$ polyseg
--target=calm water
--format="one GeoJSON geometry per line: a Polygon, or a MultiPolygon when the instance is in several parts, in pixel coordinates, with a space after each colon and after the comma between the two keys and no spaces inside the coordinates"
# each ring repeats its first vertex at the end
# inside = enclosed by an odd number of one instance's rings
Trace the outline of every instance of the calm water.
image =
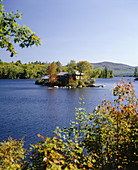
{"type": "MultiPolygon", "coordinates": [[[[100,79],[96,80],[96,84],[105,84],[105,88],[95,88],[71,89],[49,89],[43,86],[35,85],[35,80],[6,80],[0,79],[0,141],[2,141],[10,136],[14,138],[18,139],[24,136],[26,141],[25,146],[29,146],[30,143],[34,144],[40,139],[36,136],[39,133],[45,136],[52,136],[52,131],[55,130],[56,126],[62,127],[65,126],[69,126],[70,120],[74,119],[75,115],[75,107],[79,107],[79,97],[84,96],[86,102],[85,107],[88,112],[92,112],[92,111],[97,105],[101,103],[102,99],[106,97],[106,99],[113,100],[112,93],[110,89],[114,87],[114,83],[119,82],[121,78],[116,78],[112,79],[100,79]]],[[[136,96],[138,96],[138,81],[134,83],[136,92],[136,96]]],[[[133,81],[133,78],[124,78],[128,81],[133,81]]]]}

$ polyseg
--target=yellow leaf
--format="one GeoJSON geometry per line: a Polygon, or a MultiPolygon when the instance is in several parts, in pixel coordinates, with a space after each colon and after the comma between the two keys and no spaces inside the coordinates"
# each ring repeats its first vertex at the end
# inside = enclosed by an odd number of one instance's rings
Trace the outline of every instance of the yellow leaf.
{"type": "Polygon", "coordinates": [[[91,161],[94,163],[97,161],[94,159],[91,161]]]}
{"type": "Polygon", "coordinates": [[[121,165],[118,165],[118,169],[123,168],[121,165]]]}
{"type": "Polygon", "coordinates": [[[20,168],[20,166],[21,165],[17,164],[17,168],[20,168]]]}
{"type": "Polygon", "coordinates": [[[62,160],[61,161],[61,162],[64,166],[65,162],[62,160]]]}

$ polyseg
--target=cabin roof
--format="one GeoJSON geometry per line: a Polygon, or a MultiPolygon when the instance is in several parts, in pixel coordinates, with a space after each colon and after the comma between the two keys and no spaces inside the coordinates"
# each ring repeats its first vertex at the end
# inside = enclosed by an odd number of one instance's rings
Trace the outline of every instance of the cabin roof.
{"type": "MultiPolygon", "coordinates": [[[[61,72],[57,74],[57,76],[61,76],[68,75],[70,73],[66,72],[61,72]]],[[[86,74],[82,73],[81,73],[77,71],[75,73],[76,76],[82,76],[86,74]]],[[[48,75],[44,75],[40,78],[42,79],[46,79],[44,80],[49,79],[49,76],[48,75]]]]}
{"type": "Polygon", "coordinates": [[[61,72],[56,75],[61,76],[68,74],[68,72],[61,72]]]}
{"type": "Polygon", "coordinates": [[[49,77],[45,75],[40,78],[42,79],[49,79],[49,77]]]}

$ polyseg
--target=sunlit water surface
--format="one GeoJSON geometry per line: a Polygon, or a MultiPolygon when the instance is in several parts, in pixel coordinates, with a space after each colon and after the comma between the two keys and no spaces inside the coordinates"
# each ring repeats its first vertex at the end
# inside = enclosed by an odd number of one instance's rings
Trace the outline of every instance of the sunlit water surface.
{"type": "MultiPolygon", "coordinates": [[[[75,117],[75,107],[79,107],[79,97],[84,96],[85,100],[85,107],[88,112],[92,112],[95,107],[100,104],[103,98],[113,101],[112,91],[110,90],[115,86],[114,83],[120,82],[121,78],[117,77],[112,79],[97,79],[95,84],[103,84],[106,86],[102,88],[97,88],[89,87],[91,88],[73,89],[61,89],[63,88],[55,89],[48,89],[48,87],[43,86],[35,85],[35,80],[7,80],[0,79],[0,141],[2,141],[10,136],[14,138],[18,139],[24,136],[25,146],[28,147],[30,143],[32,144],[36,143],[39,139],[36,135],[39,133],[45,136],[53,136],[52,131],[55,130],[56,126],[62,127],[64,126],[68,127],[71,119],[72,121],[75,117]]],[[[138,81],[134,82],[134,87],[136,92],[136,96],[138,96],[138,81]]],[[[124,78],[128,81],[133,81],[133,78],[124,78]]]]}

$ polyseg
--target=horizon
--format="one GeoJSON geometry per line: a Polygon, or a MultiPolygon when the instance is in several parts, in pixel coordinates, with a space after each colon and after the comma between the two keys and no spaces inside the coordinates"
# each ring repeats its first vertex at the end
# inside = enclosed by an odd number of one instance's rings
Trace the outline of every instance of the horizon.
{"type": "Polygon", "coordinates": [[[18,10],[23,14],[22,19],[17,21],[21,25],[25,25],[27,26],[40,37],[44,44],[38,47],[33,47],[25,49],[20,49],[16,44],[15,48],[18,54],[17,57],[10,57],[8,52],[6,52],[4,48],[0,50],[0,59],[5,62],[10,62],[19,60],[23,63],[33,62],[37,61],[46,62],[59,61],[65,65],[71,60],[75,60],[76,62],[83,61],[87,61],[91,63],[107,62],[111,62],[120,64],[124,64],[135,67],[138,65],[138,52],[137,48],[138,40],[138,25],[137,21],[138,17],[138,1],[132,0],[124,0],[120,1],[106,0],[104,2],[101,0],[86,0],[85,2],[82,0],[76,0],[75,2],[72,0],[68,1],[60,0],[42,0],[38,2],[37,0],[31,0],[27,1],[15,0],[10,1],[4,0],[6,1],[1,2],[4,6],[6,12],[14,11],[18,10]]]}
{"type": "MultiPolygon", "coordinates": [[[[99,62],[94,62],[89,64],[95,64],[108,63],[118,64],[122,65],[126,65],[132,67],[138,67],[138,65],[133,66],[128,64],[122,63],[113,62],[107,61],[103,61],[99,62]]],[[[45,62],[49,63],[56,62],[54,63],[58,62],[58,61],[64,66],[66,66],[70,61],[63,65],[62,62],[59,61],[60,60],[56,61],[49,62],[45,61],[46,62],[41,61],[37,60],[35,61],[23,62],[20,60],[22,64],[28,64],[33,62],[33,63],[37,61],[43,63],[47,63],[45,62]]],[[[13,62],[16,63],[16,61],[10,61],[12,62],[8,62],[6,63],[12,63],[13,62]]],[[[6,62],[6,61],[1,60],[2,62],[6,62]]],[[[76,64],[77,64],[77,63],[75,60],[76,64]]],[[[17,61],[18,61],[18,60],[17,59],[17,61]]]]}

